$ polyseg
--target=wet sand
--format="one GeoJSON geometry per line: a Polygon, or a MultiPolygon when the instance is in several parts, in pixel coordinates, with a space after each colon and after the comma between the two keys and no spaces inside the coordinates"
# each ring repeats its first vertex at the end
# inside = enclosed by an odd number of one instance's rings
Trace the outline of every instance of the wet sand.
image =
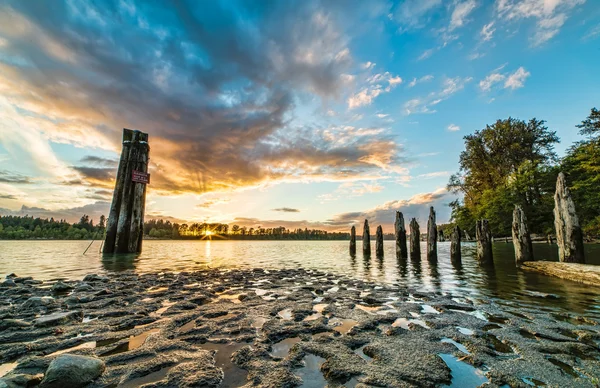
{"type": "Polygon", "coordinates": [[[29,278],[12,278],[0,287],[0,378],[13,381],[39,382],[51,361],[61,354],[69,353],[98,357],[106,363],[106,371],[89,387],[184,387],[201,386],[294,387],[443,386],[470,387],[487,383],[491,386],[529,387],[533,385],[594,387],[600,377],[599,333],[597,323],[586,318],[552,312],[542,308],[519,308],[513,304],[458,297],[448,294],[430,293],[302,269],[266,271],[256,270],[212,270],[184,273],[89,275],[82,281],[39,281],[29,278]]]}

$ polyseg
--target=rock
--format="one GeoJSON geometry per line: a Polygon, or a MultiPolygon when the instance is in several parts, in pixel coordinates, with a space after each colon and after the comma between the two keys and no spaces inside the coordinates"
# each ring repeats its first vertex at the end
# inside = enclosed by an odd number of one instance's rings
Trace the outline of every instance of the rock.
{"type": "Polygon", "coordinates": [[[454,227],[451,237],[451,244],[450,251],[451,261],[456,264],[461,262],[461,238],[462,236],[460,228],[457,226],[454,227]]]}
{"type": "Polygon", "coordinates": [[[78,297],[74,296],[70,296],[64,299],[64,303],[68,305],[69,306],[73,306],[79,304],[80,304],[80,300],[78,297]]]}
{"type": "Polygon", "coordinates": [[[89,274],[84,277],[83,282],[107,282],[109,279],[106,277],[100,276],[96,274],[89,274]]]}
{"type": "Polygon", "coordinates": [[[1,283],[0,284],[0,288],[11,288],[19,286],[10,278],[7,278],[6,280],[1,283]]]}
{"type": "Polygon", "coordinates": [[[420,259],[421,252],[420,249],[420,228],[416,218],[412,218],[409,226],[410,228],[410,255],[412,259],[420,259]]]}
{"type": "Polygon", "coordinates": [[[3,319],[1,320],[0,321],[0,331],[5,330],[11,328],[18,328],[29,327],[32,325],[31,324],[25,321],[18,319],[3,319]]]}
{"type": "Polygon", "coordinates": [[[71,291],[74,287],[70,285],[63,282],[59,281],[52,286],[52,291],[58,293],[71,291]]]}
{"type": "Polygon", "coordinates": [[[526,216],[523,210],[520,206],[516,205],[513,213],[512,234],[512,238],[514,247],[516,264],[519,266],[524,262],[533,260],[533,246],[528,228],[526,216]]]}
{"type": "Polygon", "coordinates": [[[46,308],[55,306],[57,304],[56,300],[52,297],[48,296],[43,296],[45,297],[32,297],[25,301],[22,306],[24,308],[33,308],[44,307],[46,308]]]}
{"type": "Polygon", "coordinates": [[[15,283],[25,283],[27,281],[33,280],[33,278],[31,277],[16,277],[12,279],[15,283]]]}
{"type": "Polygon", "coordinates": [[[31,374],[11,374],[13,375],[6,376],[0,379],[0,388],[6,387],[10,388],[14,388],[31,387],[39,385],[43,378],[43,374],[29,375],[31,374]]]}
{"type": "Polygon", "coordinates": [[[350,248],[349,246],[350,253],[353,257],[356,253],[356,230],[355,226],[352,226],[350,236],[350,248]]]}
{"type": "Polygon", "coordinates": [[[26,280],[25,279],[24,284],[32,285],[36,285],[43,284],[43,281],[39,280],[32,279],[30,280],[26,280]]]}
{"type": "Polygon", "coordinates": [[[224,375],[222,369],[215,366],[211,363],[207,362],[186,362],[178,365],[171,369],[168,374],[168,386],[187,387],[218,387],[223,379],[224,375]]]}
{"type": "Polygon", "coordinates": [[[436,214],[433,207],[430,207],[430,210],[427,227],[427,259],[433,261],[437,261],[437,235],[436,214]]]}
{"type": "Polygon", "coordinates": [[[396,252],[397,257],[404,258],[408,258],[406,235],[405,222],[402,212],[396,211],[395,228],[396,252]]]}
{"type": "Polygon", "coordinates": [[[94,288],[90,285],[86,283],[82,283],[78,285],[77,285],[74,290],[76,292],[83,292],[93,290],[94,288]]]}
{"type": "Polygon", "coordinates": [[[371,255],[370,236],[370,231],[369,227],[368,220],[365,219],[363,230],[363,242],[362,240],[363,248],[363,255],[369,256],[371,255]]]}
{"type": "Polygon", "coordinates": [[[484,220],[478,220],[476,224],[477,257],[480,264],[488,264],[493,263],[492,240],[491,232],[489,228],[488,220],[482,219],[484,220]]]}
{"type": "Polygon", "coordinates": [[[575,209],[575,205],[571,197],[570,191],[567,187],[564,174],[561,172],[558,176],[556,186],[556,190],[554,198],[555,202],[555,206],[554,210],[556,237],[559,250],[559,261],[585,264],[583,240],[583,235],[575,209]]]}
{"type": "Polygon", "coordinates": [[[7,274],[6,278],[9,279],[18,277],[19,276],[14,273],[12,273],[8,275],[7,274]]]}
{"type": "Polygon", "coordinates": [[[106,367],[103,361],[97,358],[68,354],[64,354],[59,356],[51,362],[40,385],[41,388],[56,388],[71,387],[76,388],[85,386],[103,374],[106,367]]]}
{"type": "Polygon", "coordinates": [[[376,256],[379,257],[383,257],[384,253],[383,240],[383,234],[382,227],[380,224],[377,228],[376,233],[376,256]]]}
{"type": "Polygon", "coordinates": [[[36,319],[33,322],[34,325],[38,327],[45,327],[54,326],[65,323],[71,321],[81,321],[83,317],[83,313],[80,311],[70,311],[68,312],[64,312],[47,315],[36,319]]]}

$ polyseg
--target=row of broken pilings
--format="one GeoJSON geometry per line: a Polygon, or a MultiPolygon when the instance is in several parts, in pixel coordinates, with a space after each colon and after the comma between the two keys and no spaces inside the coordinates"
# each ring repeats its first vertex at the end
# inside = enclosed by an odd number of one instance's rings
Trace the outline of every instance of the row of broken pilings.
{"type": "MultiPolygon", "coordinates": [[[[583,234],[575,210],[575,206],[568,188],[564,174],[560,172],[558,176],[556,185],[554,214],[556,235],[559,252],[559,258],[561,262],[585,263],[583,240],[583,234]]],[[[513,212],[512,233],[516,265],[518,266],[525,262],[534,260],[532,242],[525,213],[521,206],[516,205],[513,212]]],[[[481,264],[493,264],[493,251],[492,247],[493,239],[488,220],[483,219],[476,222],[477,261],[481,264]]],[[[395,222],[395,231],[396,253],[398,258],[408,258],[407,235],[403,213],[397,210],[395,222]]],[[[434,208],[430,207],[427,229],[427,257],[429,261],[437,261],[437,247],[438,233],[434,208]]],[[[410,230],[410,257],[413,259],[421,257],[420,244],[420,228],[416,218],[412,218],[409,224],[410,230]]],[[[451,236],[450,256],[453,263],[461,262],[461,241],[463,233],[456,225],[451,236]]],[[[370,232],[368,220],[365,220],[363,231],[363,255],[371,256],[370,232]]],[[[376,253],[377,257],[383,257],[383,230],[379,224],[376,234],[376,253]]],[[[353,257],[356,253],[356,228],[351,226],[350,253],[353,257]]]]}

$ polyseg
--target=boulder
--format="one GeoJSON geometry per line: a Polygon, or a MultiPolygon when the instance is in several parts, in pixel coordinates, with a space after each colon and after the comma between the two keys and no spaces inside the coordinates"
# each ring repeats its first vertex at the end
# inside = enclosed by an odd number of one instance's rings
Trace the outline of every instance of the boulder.
{"type": "Polygon", "coordinates": [[[55,292],[59,293],[62,292],[66,292],[71,291],[74,287],[70,285],[63,282],[59,281],[52,286],[52,291],[55,292]]]}
{"type": "Polygon", "coordinates": [[[81,322],[84,314],[80,311],[71,311],[67,312],[64,312],[47,315],[36,319],[33,322],[34,325],[38,327],[47,327],[59,325],[71,321],[76,321],[81,322]]]}
{"type": "Polygon", "coordinates": [[[40,385],[41,388],[56,388],[69,387],[76,388],[85,386],[103,374],[106,367],[103,361],[97,358],[68,354],[64,354],[59,356],[51,362],[40,385]]]}

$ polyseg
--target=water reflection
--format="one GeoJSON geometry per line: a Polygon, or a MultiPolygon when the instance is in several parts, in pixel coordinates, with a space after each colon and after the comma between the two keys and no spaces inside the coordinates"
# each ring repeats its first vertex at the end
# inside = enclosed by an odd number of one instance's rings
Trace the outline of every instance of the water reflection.
{"type": "MultiPolygon", "coordinates": [[[[38,279],[66,278],[81,279],[88,273],[105,273],[127,271],[148,272],[200,270],[208,267],[269,268],[311,268],[391,284],[397,284],[427,291],[438,291],[473,297],[493,297],[506,304],[537,307],[543,304],[547,309],[568,311],[600,319],[600,296],[588,286],[517,269],[515,265],[512,244],[500,243],[494,244],[494,266],[481,267],[475,257],[475,243],[464,243],[462,251],[462,263],[452,263],[450,259],[450,242],[438,243],[438,261],[436,266],[427,260],[425,242],[421,247],[421,256],[414,259],[396,258],[395,241],[384,241],[384,258],[372,264],[370,255],[361,258],[349,256],[347,241],[162,241],[150,240],[144,242],[144,251],[139,256],[131,255],[102,256],[98,251],[101,242],[95,242],[86,255],[82,254],[88,245],[89,241],[0,241],[0,278],[12,272],[22,276],[32,276],[38,279]],[[558,299],[543,299],[533,296],[531,292],[558,294],[558,299]]],[[[557,260],[557,245],[534,244],[534,254],[538,259],[557,260]]],[[[600,245],[586,245],[586,258],[590,263],[600,264],[600,245]]]]}

